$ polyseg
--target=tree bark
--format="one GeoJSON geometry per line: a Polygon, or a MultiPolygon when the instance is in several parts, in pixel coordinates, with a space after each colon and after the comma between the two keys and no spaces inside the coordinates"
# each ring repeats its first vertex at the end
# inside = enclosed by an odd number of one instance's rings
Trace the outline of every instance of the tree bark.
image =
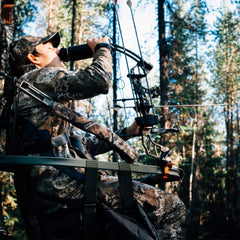
{"type": "MultiPolygon", "coordinates": [[[[168,54],[168,49],[166,40],[165,35],[165,23],[164,6],[165,0],[158,0],[158,16],[159,36],[159,51],[160,59],[159,64],[160,62],[160,86],[161,96],[160,105],[168,105],[168,54]]],[[[169,107],[165,107],[161,109],[161,118],[160,123],[162,128],[168,128],[170,127],[169,116],[169,107]]],[[[162,140],[161,144],[165,146],[168,141],[168,139],[166,134],[162,135],[162,140]]]]}
{"type": "MultiPolygon", "coordinates": [[[[72,3],[72,24],[71,28],[72,26],[71,37],[71,46],[74,46],[75,42],[75,31],[76,33],[75,29],[76,13],[77,3],[76,5],[76,0],[73,0],[72,3]]],[[[70,70],[72,70],[73,72],[74,68],[74,63],[72,60],[70,63],[70,70]]]]}
{"type": "Polygon", "coordinates": [[[227,174],[226,178],[227,200],[227,218],[229,234],[232,234],[233,237],[238,235],[239,228],[238,230],[239,223],[238,196],[238,188],[236,182],[237,177],[236,168],[234,157],[234,151],[233,144],[234,146],[233,135],[233,114],[232,109],[229,105],[232,106],[232,103],[228,101],[229,104],[227,108],[226,111],[226,117],[225,122],[226,120],[227,138],[227,174]]]}

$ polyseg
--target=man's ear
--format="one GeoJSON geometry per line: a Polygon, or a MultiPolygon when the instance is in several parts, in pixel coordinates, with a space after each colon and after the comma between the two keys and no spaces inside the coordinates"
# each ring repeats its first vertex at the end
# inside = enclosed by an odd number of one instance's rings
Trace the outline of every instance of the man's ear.
{"type": "Polygon", "coordinates": [[[39,65],[40,63],[39,59],[35,56],[32,54],[28,54],[27,57],[31,63],[36,64],[34,65],[39,65]]]}

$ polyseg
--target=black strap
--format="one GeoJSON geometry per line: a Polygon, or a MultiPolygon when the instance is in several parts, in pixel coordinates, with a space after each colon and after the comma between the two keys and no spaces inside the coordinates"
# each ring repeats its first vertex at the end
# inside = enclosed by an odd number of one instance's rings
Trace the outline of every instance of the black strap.
{"type": "Polygon", "coordinates": [[[111,52],[112,49],[110,45],[110,44],[103,42],[102,43],[98,43],[95,48],[94,51],[96,52],[98,49],[103,47],[109,49],[111,52]]]}
{"type": "Polygon", "coordinates": [[[97,196],[97,192],[98,172],[98,161],[88,161],[87,163],[85,176],[84,197],[84,213],[83,217],[84,223],[84,233],[85,239],[90,239],[94,236],[93,227],[96,226],[96,212],[97,196]]]}
{"type": "Polygon", "coordinates": [[[119,163],[119,169],[118,174],[120,189],[121,198],[123,209],[123,213],[127,214],[131,214],[132,211],[134,211],[135,203],[133,196],[133,187],[132,182],[131,169],[129,165],[130,164],[123,163],[119,163]]]}

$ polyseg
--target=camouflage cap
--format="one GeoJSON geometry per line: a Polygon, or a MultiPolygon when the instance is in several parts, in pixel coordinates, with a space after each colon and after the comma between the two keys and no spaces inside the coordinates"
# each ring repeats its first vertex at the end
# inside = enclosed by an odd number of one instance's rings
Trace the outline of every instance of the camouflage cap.
{"type": "Polygon", "coordinates": [[[27,36],[23,37],[20,39],[11,43],[10,45],[9,54],[9,62],[11,69],[18,67],[18,66],[30,64],[29,59],[28,61],[27,55],[32,53],[37,45],[51,41],[53,45],[53,47],[57,48],[60,42],[60,36],[58,32],[55,32],[43,38],[31,36],[27,36]]]}

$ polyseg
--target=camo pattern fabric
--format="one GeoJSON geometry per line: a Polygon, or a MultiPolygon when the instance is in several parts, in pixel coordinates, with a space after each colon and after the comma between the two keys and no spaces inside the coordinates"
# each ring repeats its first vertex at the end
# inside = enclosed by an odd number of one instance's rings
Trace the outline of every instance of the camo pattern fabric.
{"type": "MultiPolygon", "coordinates": [[[[112,64],[110,51],[105,48],[100,48],[96,53],[92,64],[85,70],[80,70],[75,72],[71,72],[61,68],[48,67],[33,70],[23,75],[20,79],[27,81],[51,97],[56,101],[60,102],[67,106],[69,105],[69,100],[90,98],[100,94],[106,94],[108,91],[112,74],[112,64]]],[[[34,206],[40,213],[49,214],[58,209],[74,208],[83,200],[84,192],[84,184],[80,181],[70,176],[60,169],[55,168],[51,166],[32,166],[30,169],[29,179],[28,183],[32,190],[31,197],[33,198],[34,206]]],[[[185,208],[183,203],[176,195],[167,193],[159,189],[138,182],[134,182],[134,196],[142,206],[155,226],[166,239],[182,239],[183,235],[183,230],[182,226],[185,216],[185,208]]],[[[67,127],[67,123],[61,119],[56,117],[47,109],[38,102],[21,91],[19,97],[18,111],[21,116],[29,120],[40,129],[48,130],[52,136],[56,136],[65,132],[67,127]]],[[[82,149],[80,153],[70,145],[66,144],[53,149],[54,156],[68,158],[91,157],[98,154],[109,151],[110,147],[104,142],[94,137],[81,137],[81,144],[82,149]]],[[[98,192],[98,198],[111,207],[116,208],[120,206],[120,201],[119,188],[117,179],[108,175],[103,172],[99,172],[100,178],[98,192]]],[[[84,169],[74,169],[80,173],[84,173],[84,169]]]]}
{"type": "MultiPolygon", "coordinates": [[[[185,237],[184,225],[185,225],[186,210],[185,206],[181,200],[178,196],[174,194],[168,193],[158,188],[145,184],[133,180],[133,193],[134,197],[140,204],[160,235],[161,239],[184,239],[185,237]]],[[[100,181],[98,191],[98,198],[105,203],[110,207],[117,210],[117,209],[121,208],[121,202],[118,179],[116,177],[106,176],[106,175],[101,177],[102,180],[100,181]]]]}
{"type": "MultiPolygon", "coordinates": [[[[74,72],[69,71],[63,68],[55,67],[46,67],[39,69],[35,69],[23,75],[19,80],[28,82],[41,91],[42,91],[56,101],[57,101],[69,107],[69,100],[78,100],[85,99],[99,95],[108,93],[112,76],[112,64],[110,51],[106,48],[101,48],[95,53],[95,57],[92,64],[85,69],[74,72]]],[[[19,115],[31,121],[37,128],[48,130],[52,136],[56,136],[65,132],[67,123],[51,114],[51,111],[36,100],[20,90],[19,96],[18,111],[19,115]]]]}

